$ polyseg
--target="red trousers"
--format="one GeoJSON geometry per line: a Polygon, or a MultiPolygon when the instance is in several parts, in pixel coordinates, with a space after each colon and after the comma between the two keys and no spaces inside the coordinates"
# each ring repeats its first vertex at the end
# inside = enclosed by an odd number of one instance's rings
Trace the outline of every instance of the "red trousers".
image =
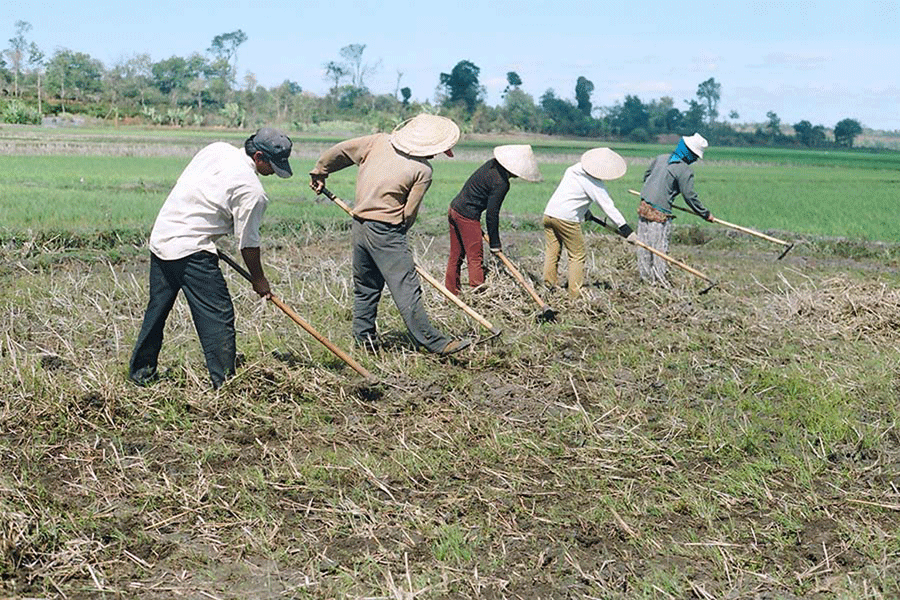
{"type": "Polygon", "coordinates": [[[460,275],[463,258],[467,261],[469,286],[475,287],[484,283],[483,252],[482,233],[480,220],[473,220],[462,216],[451,208],[448,213],[448,217],[450,236],[450,251],[445,278],[445,287],[455,294],[460,294],[460,275]]]}

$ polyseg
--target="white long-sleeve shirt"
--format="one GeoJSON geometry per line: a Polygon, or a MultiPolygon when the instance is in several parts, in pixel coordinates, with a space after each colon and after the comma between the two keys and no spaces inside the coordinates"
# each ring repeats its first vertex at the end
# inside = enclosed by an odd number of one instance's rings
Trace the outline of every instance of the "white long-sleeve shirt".
{"type": "Polygon", "coordinates": [[[613,222],[619,227],[625,224],[626,220],[615,206],[602,180],[593,177],[586,173],[580,162],[567,168],[560,183],[551,197],[544,211],[544,215],[571,222],[583,222],[592,201],[596,203],[613,222]]]}
{"type": "Polygon", "coordinates": [[[260,246],[259,227],[268,202],[253,161],[244,150],[223,142],[215,142],[200,150],[189,163],[168,196],[159,213],[152,230],[149,243],[150,251],[163,260],[176,260],[199,251],[216,252],[215,240],[232,232],[240,249],[260,246]]]}

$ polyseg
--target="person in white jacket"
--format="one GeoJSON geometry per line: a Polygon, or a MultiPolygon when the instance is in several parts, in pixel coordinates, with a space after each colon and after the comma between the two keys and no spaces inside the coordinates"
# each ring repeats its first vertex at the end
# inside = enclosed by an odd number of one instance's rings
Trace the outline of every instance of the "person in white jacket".
{"type": "Polygon", "coordinates": [[[625,174],[627,167],[623,158],[609,148],[595,148],[584,153],[580,161],[566,170],[560,183],[548,202],[543,215],[543,223],[546,244],[543,277],[545,286],[552,288],[557,286],[557,272],[561,248],[565,248],[568,259],[568,292],[570,297],[577,298],[582,293],[585,247],[581,224],[589,215],[590,202],[595,202],[618,228],[619,234],[632,244],[637,237],[613,202],[603,182],[620,178],[625,174]]]}

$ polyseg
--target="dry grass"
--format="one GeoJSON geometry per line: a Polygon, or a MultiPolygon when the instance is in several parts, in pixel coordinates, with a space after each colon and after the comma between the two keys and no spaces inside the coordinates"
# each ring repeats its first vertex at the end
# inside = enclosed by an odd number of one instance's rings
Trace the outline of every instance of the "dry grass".
{"type": "MultiPolygon", "coordinates": [[[[300,232],[265,249],[267,271],[279,296],[382,380],[368,385],[268,303],[261,303],[239,276],[229,274],[245,365],[220,392],[211,392],[187,309],[180,300],[171,318],[162,359],[168,375],[156,386],[136,389],[125,380],[126,364],[146,300],[146,258],[110,263],[90,258],[26,265],[7,253],[0,300],[0,593],[15,597],[114,598],[888,598],[900,596],[900,436],[896,433],[898,373],[896,280],[852,270],[803,269],[803,250],[780,263],[748,246],[717,253],[678,245],[672,251],[724,283],[708,295],[696,296],[702,283],[673,272],[674,290],[650,289],[633,281],[634,259],[612,236],[589,235],[588,299],[572,302],[561,293],[544,293],[561,318],[553,324],[537,322],[538,306],[501,271],[491,271],[487,291],[463,297],[505,332],[447,360],[416,351],[404,340],[402,322],[387,298],[379,322],[392,346],[371,354],[349,345],[350,293],[346,232],[300,232]]],[[[429,290],[428,312],[444,330],[485,337],[487,332],[429,290]]],[[[507,253],[525,273],[539,274],[541,257],[532,232],[505,237],[507,253]]],[[[424,265],[440,279],[447,250],[423,235],[413,244],[424,265]]]]}

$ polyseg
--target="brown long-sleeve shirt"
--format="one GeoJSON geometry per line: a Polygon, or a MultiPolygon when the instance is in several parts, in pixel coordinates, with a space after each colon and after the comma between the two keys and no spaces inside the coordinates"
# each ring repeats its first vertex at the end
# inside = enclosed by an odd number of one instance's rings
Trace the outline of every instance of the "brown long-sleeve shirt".
{"type": "Polygon", "coordinates": [[[360,219],[376,221],[409,227],[413,224],[424,196],[432,182],[432,168],[427,159],[404,154],[396,150],[390,142],[390,135],[385,132],[344,141],[325,151],[318,160],[310,175],[327,175],[353,164],[359,165],[353,214],[360,219]]]}

